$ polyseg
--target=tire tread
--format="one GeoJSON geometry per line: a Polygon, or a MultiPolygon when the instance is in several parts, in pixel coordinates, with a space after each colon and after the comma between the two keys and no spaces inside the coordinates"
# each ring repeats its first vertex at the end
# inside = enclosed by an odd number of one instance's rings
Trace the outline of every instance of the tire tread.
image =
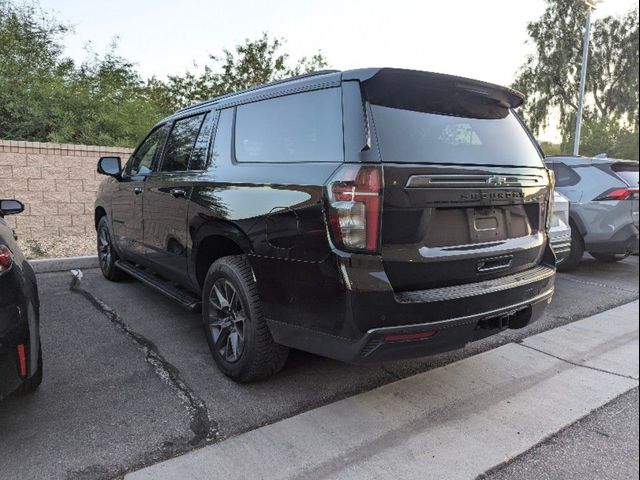
{"type": "MultiPolygon", "coordinates": [[[[224,367],[221,363],[217,362],[224,374],[241,383],[256,381],[270,376],[282,369],[288,356],[289,349],[276,343],[273,339],[264,318],[262,308],[253,274],[246,255],[234,255],[220,258],[213,263],[209,270],[207,277],[213,272],[224,266],[235,272],[241,281],[251,315],[250,321],[255,330],[252,360],[239,371],[233,371],[224,367]]],[[[207,300],[203,298],[203,302],[207,300]]]]}

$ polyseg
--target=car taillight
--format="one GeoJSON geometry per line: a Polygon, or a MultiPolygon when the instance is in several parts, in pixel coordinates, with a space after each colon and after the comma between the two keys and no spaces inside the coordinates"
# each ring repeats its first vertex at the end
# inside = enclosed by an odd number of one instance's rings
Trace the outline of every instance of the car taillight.
{"type": "Polygon", "coordinates": [[[549,181],[549,198],[545,206],[545,218],[544,216],[545,224],[545,228],[548,233],[549,229],[550,231],[553,213],[554,192],[556,183],[556,179],[555,172],[551,169],[547,169],[547,173],[549,181]]]}
{"type": "Polygon", "coordinates": [[[13,256],[11,250],[4,245],[0,245],[0,274],[8,270],[11,266],[13,262],[13,256]]]}
{"type": "Polygon", "coordinates": [[[336,172],[330,180],[327,187],[328,203],[328,218],[333,239],[337,246],[344,249],[371,252],[378,251],[382,195],[382,170],[381,166],[345,164],[336,172]]]}
{"type": "Polygon", "coordinates": [[[607,200],[627,200],[632,199],[638,196],[640,190],[636,188],[616,188],[605,192],[594,199],[598,201],[607,200]]]}
{"type": "Polygon", "coordinates": [[[546,205],[545,220],[545,225],[547,233],[550,230],[552,222],[553,215],[554,201],[554,193],[553,188],[550,192],[549,199],[546,205]]]}

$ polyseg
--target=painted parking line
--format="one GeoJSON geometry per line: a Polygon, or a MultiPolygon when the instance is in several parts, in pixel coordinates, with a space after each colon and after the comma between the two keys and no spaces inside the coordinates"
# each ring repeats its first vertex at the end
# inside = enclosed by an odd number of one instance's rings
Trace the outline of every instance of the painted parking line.
{"type": "Polygon", "coordinates": [[[255,430],[127,475],[128,480],[181,478],[186,479],[232,478],[291,479],[337,478],[344,479],[391,478],[421,479],[432,478],[466,479],[473,478],[523,452],[621,394],[637,386],[638,344],[638,300],[574,323],[529,338],[522,344],[508,344],[494,350],[378,388],[255,430]]]}

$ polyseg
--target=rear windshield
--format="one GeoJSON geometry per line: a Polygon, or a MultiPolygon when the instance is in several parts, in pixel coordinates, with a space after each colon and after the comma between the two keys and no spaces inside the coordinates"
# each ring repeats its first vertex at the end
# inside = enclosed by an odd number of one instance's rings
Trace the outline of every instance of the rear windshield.
{"type": "Polygon", "coordinates": [[[612,168],[621,179],[631,187],[637,187],[639,184],[639,169],[638,164],[628,163],[617,163],[612,165],[612,168]]]}
{"type": "Polygon", "coordinates": [[[501,118],[472,118],[415,111],[376,105],[372,105],[373,118],[383,160],[387,162],[414,163],[440,163],[478,165],[521,166],[543,167],[542,158],[529,136],[513,112],[505,109],[506,115],[501,118]]]}

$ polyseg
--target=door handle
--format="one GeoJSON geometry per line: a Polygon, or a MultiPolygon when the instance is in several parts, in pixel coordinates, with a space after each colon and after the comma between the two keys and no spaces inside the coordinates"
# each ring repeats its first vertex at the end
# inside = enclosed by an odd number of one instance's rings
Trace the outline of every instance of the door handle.
{"type": "Polygon", "coordinates": [[[176,198],[182,197],[186,197],[186,191],[182,189],[175,188],[170,190],[171,195],[176,198]]]}
{"type": "Polygon", "coordinates": [[[133,190],[133,192],[137,195],[141,194],[143,191],[143,189],[139,187],[135,187],[133,190]]]}

